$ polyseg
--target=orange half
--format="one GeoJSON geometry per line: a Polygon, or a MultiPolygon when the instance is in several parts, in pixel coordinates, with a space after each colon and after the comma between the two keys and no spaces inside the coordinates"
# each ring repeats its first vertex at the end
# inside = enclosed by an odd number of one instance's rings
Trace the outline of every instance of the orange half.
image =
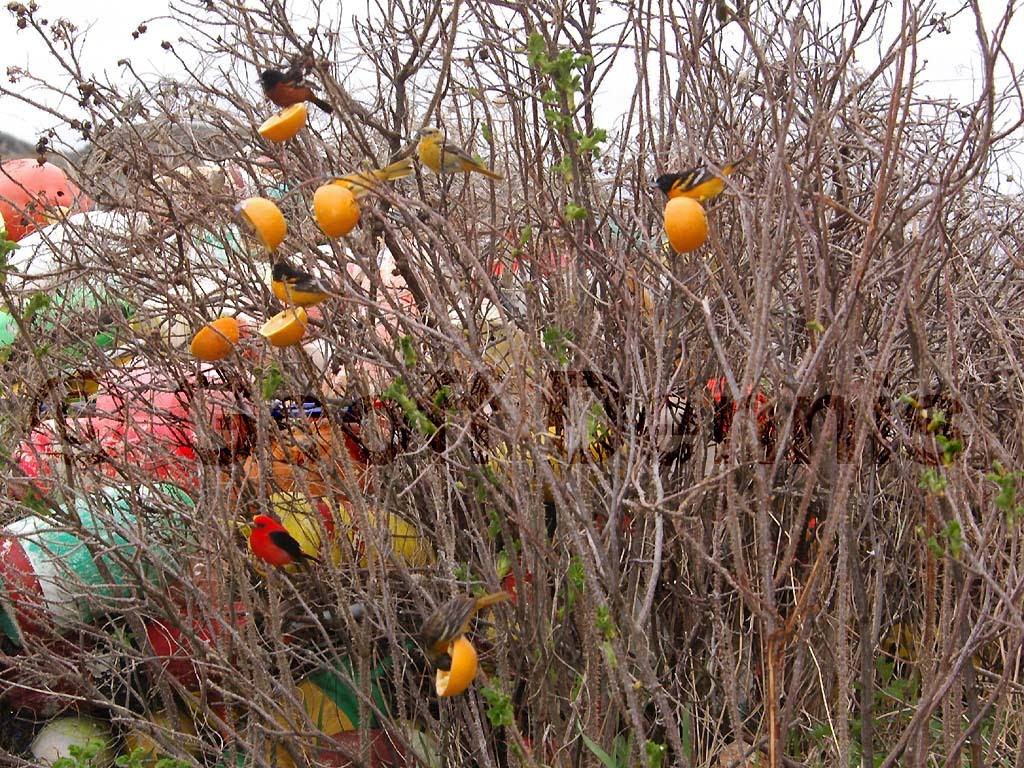
{"type": "Polygon", "coordinates": [[[282,142],[292,139],[307,123],[308,111],[305,102],[300,102],[281,110],[262,123],[257,130],[260,135],[269,141],[282,142]]]}
{"type": "Polygon", "coordinates": [[[329,183],[319,187],[314,193],[313,204],[314,215],[322,231],[329,237],[339,237],[349,233],[359,221],[360,211],[359,205],[352,191],[346,187],[333,183],[329,183]]]}
{"type": "Polygon", "coordinates": [[[451,667],[448,671],[440,669],[436,671],[435,684],[436,691],[439,697],[448,697],[457,695],[467,689],[475,677],[478,669],[478,655],[473,645],[464,635],[460,635],[449,645],[448,654],[451,659],[451,667]]]}
{"type": "Polygon", "coordinates": [[[305,334],[308,321],[308,315],[303,307],[292,307],[274,315],[258,329],[259,334],[265,337],[274,347],[285,347],[298,343],[305,334]]]}
{"type": "Polygon", "coordinates": [[[251,197],[239,203],[235,209],[243,218],[263,244],[270,251],[276,249],[283,241],[287,232],[287,225],[283,214],[276,204],[268,199],[260,197],[251,197]]]}
{"type": "Polygon", "coordinates": [[[237,318],[233,317],[222,317],[203,326],[193,337],[190,347],[190,351],[193,356],[205,362],[213,362],[227,357],[239,340],[240,328],[237,318]]]}
{"type": "Polygon", "coordinates": [[[676,197],[669,200],[666,205],[664,215],[665,229],[670,243],[675,251],[679,253],[686,253],[694,250],[704,244],[707,238],[707,219],[703,206],[695,200],[687,197],[676,197]]]}

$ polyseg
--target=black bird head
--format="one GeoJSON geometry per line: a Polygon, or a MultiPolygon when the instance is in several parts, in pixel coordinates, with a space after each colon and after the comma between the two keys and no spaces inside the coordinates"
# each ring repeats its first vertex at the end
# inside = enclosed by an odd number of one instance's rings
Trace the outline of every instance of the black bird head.
{"type": "Polygon", "coordinates": [[[281,72],[273,69],[262,71],[261,78],[262,87],[266,90],[272,88],[282,82],[286,79],[285,75],[281,72]]]}
{"type": "Polygon", "coordinates": [[[300,272],[286,262],[277,262],[273,265],[272,272],[272,279],[276,281],[280,281],[292,279],[296,279],[302,275],[300,272]]]}
{"type": "Polygon", "coordinates": [[[651,187],[660,189],[663,193],[668,194],[678,178],[678,174],[663,174],[657,178],[651,187]]]}

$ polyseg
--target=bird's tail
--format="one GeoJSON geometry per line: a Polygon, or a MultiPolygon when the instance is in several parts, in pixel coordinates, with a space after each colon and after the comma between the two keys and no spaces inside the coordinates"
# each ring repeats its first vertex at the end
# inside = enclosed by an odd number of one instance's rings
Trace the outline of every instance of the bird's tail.
{"type": "Polygon", "coordinates": [[[511,599],[511,595],[506,591],[497,591],[477,598],[477,609],[481,610],[495,604],[506,601],[511,599]]]}
{"type": "Polygon", "coordinates": [[[411,175],[415,172],[412,157],[408,156],[397,161],[373,173],[382,181],[391,181],[411,175]]]}
{"type": "Polygon", "coordinates": [[[502,180],[504,178],[503,174],[498,173],[478,164],[477,168],[478,172],[492,179],[498,180],[502,180]]]}
{"type": "Polygon", "coordinates": [[[382,182],[395,180],[411,175],[415,172],[412,157],[406,157],[380,169],[350,173],[334,181],[350,190],[357,199],[364,197],[373,187],[382,182]]]}
{"type": "Polygon", "coordinates": [[[319,565],[322,561],[317,557],[309,554],[302,550],[298,559],[295,561],[301,571],[309,571],[311,567],[310,563],[319,565]]]}
{"type": "Polygon", "coordinates": [[[308,100],[310,101],[323,111],[327,113],[333,113],[333,106],[324,100],[317,97],[311,96],[308,100]]]}
{"type": "Polygon", "coordinates": [[[730,175],[736,168],[745,163],[754,155],[754,151],[752,149],[738,159],[723,166],[722,171],[724,175],[730,175]]]}

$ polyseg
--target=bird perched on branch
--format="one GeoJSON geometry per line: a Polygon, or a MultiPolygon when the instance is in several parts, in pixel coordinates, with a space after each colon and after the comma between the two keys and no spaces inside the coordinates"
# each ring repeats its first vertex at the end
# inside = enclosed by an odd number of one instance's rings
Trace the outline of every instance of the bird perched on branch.
{"type": "Polygon", "coordinates": [[[294,67],[284,72],[273,69],[263,71],[261,75],[261,81],[264,92],[268,99],[279,107],[287,107],[302,102],[311,102],[327,113],[333,112],[333,107],[327,102],[315,96],[314,91],[315,86],[303,78],[302,68],[294,67]]]}
{"type": "Polygon", "coordinates": [[[428,658],[435,666],[446,670],[450,669],[451,660],[447,652],[451,642],[468,631],[471,620],[478,611],[490,606],[510,599],[509,592],[499,591],[479,597],[459,596],[445,603],[430,615],[423,624],[420,632],[422,645],[428,658]]]}
{"type": "Polygon", "coordinates": [[[717,175],[711,171],[703,164],[681,172],[661,175],[652,185],[658,188],[671,199],[677,197],[688,197],[701,202],[711,200],[718,196],[725,189],[724,177],[729,175],[750,156],[748,155],[736,161],[723,166],[721,175],[717,175]]]}
{"type": "Polygon", "coordinates": [[[363,197],[372,189],[381,183],[393,181],[413,174],[414,170],[413,162],[411,157],[406,157],[383,168],[364,171],[357,171],[335,179],[333,182],[350,190],[357,200],[363,197]]]}
{"type": "Polygon", "coordinates": [[[462,172],[476,172],[497,180],[503,179],[503,175],[489,169],[464,150],[447,141],[442,130],[432,127],[423,127],[416,132],[418,137],[417,152],[419,161],[436,173],[443,174],[462,172]]]}
{"type": "Polygon", "coordinates": [[[295,563],[304,568],[309,561],[320,563],[319,559],[303,551],[298,541],[279,523],[267,515],[257,515],[252,521],[249,539],[250,548],[256,556],[270,564],[279,567],[295,563]]]}
{"type": "Polygon", "coordinates": [[[315,277],[284,262],[277,262],[272,266],[271,287],[275,296],[285,304],[306,307],[315,305],[327,299],[331,294],[325,286],[315,277]]]}

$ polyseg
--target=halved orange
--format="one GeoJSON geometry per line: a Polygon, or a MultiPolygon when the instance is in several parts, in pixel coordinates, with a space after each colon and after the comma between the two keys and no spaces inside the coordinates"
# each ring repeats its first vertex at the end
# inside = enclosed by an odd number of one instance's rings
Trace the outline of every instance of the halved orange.
{"type": "Polygon", "coordinates": [[[256,131],[268,141],[283,142],[293,138],[307,123],[308,111],[305,102],[300,102],[279,111],[262,123],[256,131]]]}
{"type": "Polygon", "coordinates": [[[272,251],[278,247],[284,239],[287,232],[287,224],[281,211],[275,203],[268,199],[260,197],[252,197],[238,203],[235,208],[236,212],[241,213],[243,218],[268,250],[272,251]]]}
{"type": "Polygon", "coordinates": [[[346,187],[333,183],[329,183],[319,187],[314,194],[313,203],[314,215],[322,231],[330,237],[338,237],[349,233],[358,223],[360,212],[359,204],[351,190],[346,187]]]}
{"type": "Polygon", "coordinates": [[[308,315],[303,307],[291,307],[275,315],[265,322],[258,330],[259,334],[268,339],[274,347],[286,347],[299,342],[305,334],[308,321],[308,315]]]}
{"type": "Polygon", "coordinates": [[[451,667],[448,671],[441,669],[436,670],[435,687],[439,697],[448,697],[456,695],[466,690],[476,675],[478,668],[478,658],[477,651],[469,640],[462,634],[449,645],[448,654],[451,659],[451,667]]]}
{"type": "Polygon", "coordinates": [[[213,362],[227,357],[234,346],[238,343],[240,335],[240,328],[239,321],[234,317],[222,317],[203,326],[193,337],[190,347],[190,351],[193,356],[206,362],[213,362]]]}
{"type": "Polygon", "coordinates": [[[703,245],[707,238],[707,219],[703,206],[695,200],[687,197],[678,197],[668,200],[664,214],[665,228],[669,241],[675,251],[681,253],[690,252],[703,245]]]}

